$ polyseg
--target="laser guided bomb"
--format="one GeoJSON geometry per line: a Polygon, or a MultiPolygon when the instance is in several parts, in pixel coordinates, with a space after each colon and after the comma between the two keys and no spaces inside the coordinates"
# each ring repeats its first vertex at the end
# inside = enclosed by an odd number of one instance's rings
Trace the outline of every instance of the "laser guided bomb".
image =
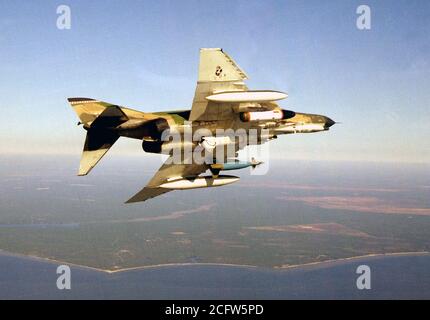
{"type": "Polygon", "coordinates": [[[79,118],[79,123],[87,132],[78,174],[82,176],[87,175],[121,136],[141,140],[144,152],[169,155],[168,158],[143,189],[129,199],[126,203],[144,201],[170,191],[221,186],[236,182],[240,179],[234,176],[220,175],[220,171],[231,171],[259,165],[259,161],[240,161],[236,159],[238,151],[252,144],[263,144],[284,134],[324,132],[335,124],[333,120],[323,115],[301,113],[281,108],[278,102],[287,98],[287,93],[271,90],[249,90],[245,83],[247,75],[234,61],[229,55],[219,48],[205,48],[200,50],[200,60],[197,85],[191,109],[148,113],[122,106],[88,98],[68,98],[69,102],[79,118]],[[225,131],[241,132],[241,135],[215,134],[221,129],[225,131]],[[233,150],[233,154],[225,153],[220,160],[217,155],[221,149],[233,150]],[[195,160],[194,155],[204,153],[203,162],[195,160]],[[208,170],[212,173],[208,176],[201,176],[208,170]],[[180,162],[174,155],[179,154],[180,162]]]}

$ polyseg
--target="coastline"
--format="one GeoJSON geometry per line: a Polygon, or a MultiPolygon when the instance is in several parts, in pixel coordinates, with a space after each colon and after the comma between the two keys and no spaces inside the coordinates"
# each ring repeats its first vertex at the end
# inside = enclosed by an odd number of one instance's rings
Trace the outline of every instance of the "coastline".
{"type": "Polygon", "coordinates": [[[358,256],[321,261],[278,267],[263,267],[251,265],[214,263],[170,263],[123,268],[114,270],[104,269],[72,263],[65,261],[42,257],[11,252],[0,249],[0,256],[7,256],[33,260],[41,262],[45,262],[53,264],[66,265],[89,270],[110,274],[140,270],[147,270],[160,268],[192,266],[213,266],[254,269],[278,272],[289,271],[300,269],[314,269],[328,267],[350,262],[371,259],[376,259],[388,257],[415,256],[423,256],[430,255],[430,252],[426,251],[410,252],[377,253],[358,256]]]}

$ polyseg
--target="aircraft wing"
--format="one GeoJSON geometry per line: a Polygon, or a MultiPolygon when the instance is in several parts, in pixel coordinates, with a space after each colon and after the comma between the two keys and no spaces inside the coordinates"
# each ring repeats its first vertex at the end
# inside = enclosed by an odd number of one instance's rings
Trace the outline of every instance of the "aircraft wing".
{"type": "Polygon", "coordinates": [[[243,111],[267,111],[280,108],[275,101],[287,98],[287,94],[281,92],[269,90],[257,90],[249,91],[244,82],[248,78],[244,70],[240,68],[232,58],[220,48],[204,48],[200,50],[200,56],[198,80],[189,119],[191,121],[231,121],[237,119],[237,113],[243,111]],[[246,105],[246,110],[241,109],[246,105]]]}
{"type": "Polygon", "coordinates": [[[131,198],[125,202],[127,203],[142,202],[173,190],[159,187],[162,184],[168,181],[169,178],[180,177],[194,177],[206,171],[210,167],[206,164],[173,164],[172,160],[172,156],[171,155],[159,169],[145,187],[131,198]]]}

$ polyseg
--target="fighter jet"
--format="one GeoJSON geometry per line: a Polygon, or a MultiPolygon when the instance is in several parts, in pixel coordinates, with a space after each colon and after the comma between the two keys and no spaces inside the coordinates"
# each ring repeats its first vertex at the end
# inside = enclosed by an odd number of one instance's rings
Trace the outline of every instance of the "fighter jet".
{"type": "Polygon", "coordinates": [[[238,181],[239,177],[219,174],[220,172],[258,166],[261,162],[254,159],[242,162],[237,159],[238,151],[249,145],[265,143],[283,134],[308,133],[326,131],[335,124],[334,120],[322,115],[301,113],[283,109],[278,105],[278,101],[287,98],[287,93],[271,90],[249,90],[244,81],[248,79],[246,74],[229,55],[219,48],[202,48],[200,52],[200,59],[197,84],[191,109],[148,113],[122,106],[88,98],[67,98],[79,118],[79,123],[87,132],[78,174],[80,176],[87,175],[119,138],[124,137],[141,140],[144,152],[170,155],[143,189],[129,199],[126,203],[141,202],[174,190],[181,190],[222,186],[238,181]],[[241,132],[245,137],[245,143],[236,141],[230,132],[241,132]],[[227,154],[220,152],[220,158],[218,152],[232,146],[233,153],[227,154]],[[205,155],[197,161],[193,156],[196,152],[205,155]],[[210,175],[201,175],[210,170],[210,175]],[[219,131],[230,133],[219,135],[219,131]],[[174,134],[180,138],[174,140],[174,134]],[[174,159],[179,154],[180,160],[174,159]],[[192,137],[185,140],[185,136],[192,137]]]}

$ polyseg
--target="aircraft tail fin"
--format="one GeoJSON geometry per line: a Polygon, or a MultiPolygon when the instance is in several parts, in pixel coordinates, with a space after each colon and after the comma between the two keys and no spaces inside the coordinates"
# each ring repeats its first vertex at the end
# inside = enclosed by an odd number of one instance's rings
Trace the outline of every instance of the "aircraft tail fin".
{"type": "Polygon", "coordinates": [[[200,54],[199,73],[198,80],[199,82],[216,81],[237,81],[246,80],[247,76],[245,72],[239,67],[231,57],[220,48],[204,48],[200,50],[200,54]]]}
{"type": "Polygon", "coordinates": [[[111,129],[128,120],[127,116],[119,106],[96,100],[87,98],[68,98],[69,102],[80,119],[80,124],[83,124],[87,132],[86,138],[80,163],[78,175],[87,175],[91,170],[107,152],[118,139],[119,135],[111,129]]]}
{"type": "Polygon", "coordinates": [[[119,135],[111,131],[100,129],[89,129],[86,136],[83,152],[81,157],[79,170],[78,175],[80,176],[87,175],[95,166],[107,152],[118,139],[119,135]]]}
{"type": "Polygon", "coordinates": [[[230,106],[208,101],[207,97],[215,93],[229,91],[245,91],[247,88],[243,81],[248,78],[246,74],[235,62],[229,55],[219,48],[202,48],[200,51],[200,56],[198,80],[196,88],[189,120],[193,121],[197,120],[202,121],[216,121],[220,120],[231,119],[231,115],[232,111],[230,106]]]}

